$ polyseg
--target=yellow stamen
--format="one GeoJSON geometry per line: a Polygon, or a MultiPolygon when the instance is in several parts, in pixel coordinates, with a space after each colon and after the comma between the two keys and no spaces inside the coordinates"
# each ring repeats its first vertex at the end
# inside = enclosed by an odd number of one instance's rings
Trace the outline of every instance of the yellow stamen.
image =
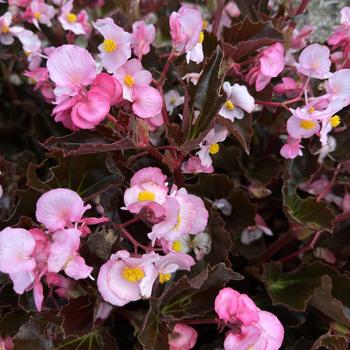
{"type": "Polygon", "coordinates": [[[66,17],[67,21],[71,23],[75,23],[77,21],[77,17],[73,12],[72,14],[71,12],[67,14],[66,17]]]}
{"type": "Polygon", "coordinates": [[[309,109],[309,113],[314,113],[315,112],[315,108],[314,107],[310,107],[309,109]]]}
{"type": "Polygon", "coordinates": [[[137,267],[133,268],[129,267],[125,267],[122,272],[122,275],[124,279],[130,282],[137,282],[142,279],[145,275],[144,271],[141,268],[137,267]]]}
{"type": "Polygon", "coordinates": [[[24,51],[25,54],[28,58],[31,54],[31,52],[29,51],[24,51]]]}
{"type": "Polygon", "coordinates": [[[9,26],[5,25],[3,25],[1,29],[1,32],[4,34],[8,33],[10,30],[9,26]]]}
{"type": "Polygon", "coordinates": [[[180,215],[178,215],[177,218],[177,222],[174,228],[173,227],[173,231],[174,229],[175,231],[179,229],[180,225],[181,225],[182,219],[180,215]]]}
{"type": "Polygon", "coordinates": [[[213,143],[215,144],[211,144],[209,148],[209,153],[215,155],[213,154],[217,154],[219,152],[220,148],[219,144],[217,143],[213,143]]]}
{"type": "Polygon", "coordinates": [[[117,48],[117,43],[112,39],[105,39],[103,43],[103,48],[105,52],[110,53],[114,52],[117,48]]]}
{"type": "Polygon", "coordinates": [[[40,12],[36,12],[34,13],[34,17],[36,20],[40,20],[41,16],[41,13],[40,12]]]}
{"type": "Polygon", "coordinates": [[[124,82],[128,87],[132,87],[134,83],[134,79],[131,75],[127,74],[127,76],[126,74],[124,78],[124,82]]]}
{"type": "Polygon", "coordinates": [[[203,43],[204,39],[204,33],[205,32],[201,31],[199,37],[198,43],[203,43]]]}
{"type": "Polygon", "coordinates": [[[227,100],[225,103],[225,108],[230,111],[234,109],[235,107],[235,105],[233,104],[231,100],[227,100]]]}
{"type": "Polygon", "coordinates": [[[182,246],[181,241],[177,240],[175,240],[172,245],[172,249],[176,252],[181,252],[182,250],[182,246]]]}
{"type": "Polygon", "coordinates": [[[138,201],[153,201],[155,198],[155,194],[149,191],[141,191],[138,195],[138,201]]]}
{"type": "Polygon", "coordinates": [[[316,126],[316,122],[309,120],[302,120],[300,123],[300,127],[306,130],[309,130],[315,127],[316,126]]]}
{"type": "Polygon", "coordinates": [[[331,125],[334,129],[335,128],[340,125],[341,121],[341,120],[340,116],[336,115],[334,115],[330,120],[331,125]]]}
{"type": "Polygon", "coordinates": [[[172,97],[169,102],[170,102],[171,105],[175,105],[175,104],[177,100],[177,98],[176,97],[172,97]]]}
{"type": "Polygon", "coordinates": [[[253,346],[249,346],[251,347],[247,348],[247,350],[254,350],[253,346]]]}
{"type": "Polygon", "coordinates": [[[159,282],[162,284],[170,280],[171,278],[171,274],[169,273],[164,273],[166,274],[160,273],[159,276],[159,282]]]}
{"type": "Polygon", "coordinates": [[[202,20],[202,29],[205,30],[206,29],[208,24],[206,20],[202,20]]]}

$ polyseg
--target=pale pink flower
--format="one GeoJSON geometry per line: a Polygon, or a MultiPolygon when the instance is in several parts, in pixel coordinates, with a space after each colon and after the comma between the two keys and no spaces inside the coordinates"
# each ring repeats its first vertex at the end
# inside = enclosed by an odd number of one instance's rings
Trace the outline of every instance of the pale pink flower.
{"type": "Polygon", "coordinates": [[[283,145],[280,151],[281,156],[285,158],[286,159],[293,159],[297,157],[297,156],[301,156],[303,155],[303,151],[302,150],[303,146],[301,144],[301,139],[296,139],[290,136],[288,136],[287,141],[287,143],[283,145]]]}
{"type": "Polygon", "coordinates": [[[92,267],[87,266],[84,259],[78,254],[78,252],[80,245],[80,241],[81,231],[74,229],[63,229],[55,232],[52,237],[53,241],[50,248],[50,253],[48,259],[48,271],[51,272],[57,273],[64,269],[66,275],[76,280],[80,279],[84,279],[88,277],[92,271],[92,267]]]}
{"type": "Polygon", "coordinates": [[[122,86],[123,90],[123,98],[129,101],[133,102],[133,91],[135,87],[141,87],[150,85],[152,81],[152,74],[148,71],[143,69],[141,62],[137,59],[131,59],[126,62],[123,66],[117,69],[114,73],[114,75],[119,82],[122,86]]]}
{"type": "Polygon", "coordinates": [[[348,25],[350,26],[350,7],[346,7],[342,8],[340,12],[341,14],[341,24],[348,25]]]}
{"type": "Polygon", "coordinates": [[[227,100],[218,113],[225,118],[229,119],[233,122],[235,118],[237,119],[241,119],[245,116],[243,110],[248,113],[252,112],[254,108],[255,102],[254,98],[250,95],[246,87],[238,84],[230,85],[228,81],[223,84],[223,88],[227,96],[227,100]]]}
{"type": "Polygon", "coordinates": [[[150,86],[135,86],[133,90],[132,101],[133,99],[132,109],[135,114],[139,117],[145,119],[157,117],[161,112],[163,104],[163,100],[158,90],[150,86]]]}
{"type": "Polygon", "coordinates": [[[96,29],[101,33],[104,38],[103,43],[98,47],[101,53],[100,55],[103,67],[109,72],[112,73],[126,62],[131,55],[131,37],[130,33],[124,31],[122,28],[115,24],[112,18],[106,18],[102,19],[99,19],[93,24],[96,29]]]}
{"type": "Polygon", "coordinates": [[[70,226],[74,223],[81,221],[83,214],[84,216],[85,211],[92,207],[89,205],[84,206],[84,203],[80,196],[75,192],[69,189],[57,188],[44,193],[38,200],[36,204],[36,217],[39,222],[45,225],[46,228],[53,232],[70,226]]]}
{"type": "Polygon", "coordinates": [[[265,234],[272,237],[273,233],[264,220],[259,214],[256,214],[255,219],[256,225],[254,226],[250,226],[243,230],[242,234],[241,235],[241,243],[245,245],[248,245],[255,241],[260,239],[263,235],[264,234],[265,234]]]}
{"type": "Polygon", "coordinates": [[[314,30],[316,28],[312,25],[305,25],[300,30],[295,29],[293,33],[292,45],[293,51],[302,49],[307,45],[307,41],[314,30]]]}
{"type": "Polygon", "coordinates": [[[95,61],[89,52],[85,49],[75,45],[63,45],[53,50],[53,51],[49,56],[47,63],[47,67],[49,74],[51,80],[56,84],[55,95],[59,97],[65,95],[73,96],[77,94],[82,87],[89,85],[93,82],[97,74],[95,61]]]}
{"type": "Polygon", "coordinates": [[[12,340],[12,337],[8,336],[7,336],[4,338],[0,337],[0,349],[5,350],[13,350],[14,348],[14,344],[12,340]]]}
{"type": "Polygon", "coordinates": [[[204,167],[201,162],[200,158],[197,156],[191,156],[187,161],[183,162],[182,167],[182,172],[186,174],[190,174],[192,173],[196,174],[201,173],[213,173],[214,169],[212,165],[208,167],[204,167]]]}
{"type": "Polygon", "coordinates": [[[284,336],[284,330],[282,325],[276,316],[266,311],[259,310],[258,313],[259,320],[255,323],[248,326],[242,326],[240,333],[229,332],[225,339],[224,346],[224,350],[246,350],[250,348],[257,350],[279,350],[282,344],[284,336]]]}
{"type": "Polygon", "coordinates": [[[98,288],[101,295],[105,301],[113,305],[122,306],[132,301],[138,300],[142,298],[150,298],[153,284],[158,274],[156,268],[155,270],[154,262],[158,260],[159,256],[153,252],[149,254],[145,254],[141,258],[131,257],[129,252],[122,250],[124,251],[119,251],[110,258],[105,264],[101,266],[97,281],[98,288]]]}
{"type": "Polygon", "coordinates": [[[220,291],[215,300],[215,310],[219,317],[226,322],[233,323],[240,321],[243,325],[248,326],[258,320],[258,309],[253,301],[246,294],[241,294],[235,290],[231,288],[225,288],[220,291]]]}
{"type": "Polygon", "coordinates": [[[168,92],[164,94],[164,99],[167,111],[171,114],[172,114],[175,108],[183,104],[184,102],[184,96],[180,96],[179,92],[176,90],[169,90],[168,92]]]}
{"type": "Polygon", "coordinates": [[[169,343],[170,350],[188,350],[192,349],[195,345],[198,337],[198,334],[196,330],[191,327],[181,323],[177,323],[174,328],[172,332],[169,336],[168,345],[169,343]]]}
{"type": "Polygon", "coordinates": [[[36,266],[35,260],[32,256],[35,249],[35,241],[30,232],[24,229],[7,227],[0,232],[0,271],[4,273],[14,274],[22,272],[30,272],[34,270],[36,266]]]}
{"type": "Polygon", "coordinates": [[[323,247],[316,247],[313,251],[314,256],[320,259],[321,259],[329,264],[336,264],[337,260],[337,259],[333,252],[327,248],[323,247]]]}
{"type": "Polygon", "coordinates": [[[263,90],[269,83],[271,79],[277,77],[281,73],[285,66],[284,51],[283,45],[280,43],[276,43],[271,46],[265,49],[259,54],[258,59],[258,64],[249,71],[246,78],[250,85],[255,84],[256,90],[259,91],[263,90]]]}
{"type": "Polygon", "coordinates": [[[290,109],[292,116],[288,119],[287,124],[287,129],[288,133],[292,138],[296,139],[305,138],[309,138],[320,130],[320,126],[316,118],[321,114],[312,106],[306,106],[302,108],[290,109]]]}
{"type": "Polygon", "coordinates": [[[111,313],[113,309],[113,307],[111,304],[104,302],[100,302],[97,310],[95,318],[97,319],[106,320],[109,316],[111,313]]]}
{"type": "Polygon", "coordinates": [[[44,24],[50,28],[52,24],[51,21],[55,15],[56,11],[54,7],[46,4],[44,1],[40,0],[33,0],[30,5],[26,10],[24,14],[24,17],[29,20],[29,22],[34,24],[39,30],[40,28],[39,24],[44,24]]]}
{"type": "MultiPolygon", "coordinates": [[[[149,131],[155,132],[153,131],[155,131],[160,127],[164,125],[164,119],[162,113],[160,113],[152,117],[143,120],[147,123],[149,131]]],[[[152,138],[152,135],[151,136],[152,138]]]]}
{"type": "Polygon", "coordinates": [[[187,52],[186,59],[188,63],[191,60],[199,64],[204,59],[203,54],[202,44],[204,37],[204,33],[202,33],[203,25],[203,21],[200,13],[198,10],[184,6],[182,6],[178,12],[172,12],[169,19],[171,38],[172,36],[173,45],[178,52],[182,53],[187,52]]]}
{"type": "Polygon", "coordinates": [[[333,108],[333,114],[350,104],[350,69],[342,69],[332,74],[332,75],[325,84],[326,90],[329,95],[330,93],[330,101],[334,103],[336,101],[337,106],[336,107],[340,109],[333,108]]]}
{"type": "Polygon", "coordinates": [[[190,255],[181,253],[170,253],[164,256],[160,256],[158,260],[155,263],[155,267],[159,275],[159,279],[160,283],[164,283],[170,280],[172,274],[178,270],[185,270],[190,271],[190,269],[195,263],[194,259],[190,255]]]}
{"type": "Polygon", "coordinates": [[[199,157],[201,161],[202,167],[211,167],[212,163],[211,155],[214,155],[218,153],[220,149],[219,142],[223,142],[226,138],[228,133],[226,129],[220,126],[217,126],[211,130],[210,130],[203,140],[199,145],[201,150],[196,153],[199,157]]]}
{"type": "Polygon", "coordinates": [[[58,18],[64,30],[69,30],[75,34],[77,35],[86,34],[86,32],[84,28],[82,23],[79,21],[78,16],[74,13],[72,12],[73,8],[73,0],[69,0],[62,6],[60,15],[58,18]]]}
{"type": "Polygon", "coordinates": [[[133,51],[140,61],[141,61],[143,55],[148,54],[150,50],[150,46],[155,39],[156,33],[154,25],[150,24],[146,25],[145,21],[137,21],[133,23],[132,44],[133,51]]]}
{"type": "Polygon", "coordinates": [[[330,70],[331,62],[329,57],[330,53],[328,47],[322,45],[316,44],[312,44],[303,50],[299,57],[299,62],[296,66],[298,72],[312,78],[325,79],[331,76],[330,70]]]}
{"type": "Polygon", "coordinates": [[[19,32],[23,30],[23,28],[17,26],[11,27],[12,20],[12,16],[11,12],[6,12],[5,14],[0,17],[0,43],[4,45],[9,45],[13,43],[14,41],[14,35],[18,34],[19,32]]]}
{"type": "Polygon", "coordinates": [[[278,95],[286,95],[290,98],[295,97],[300,93],[302,89],[302,85],[294,80],[293,78],[287,77],[282,77],[282,83],[277,84],[273,87],[273,91],[278,95]]]}
{"type": "Polygon", "coordinates": [[[155,204],[154,209],[158,209],[163,212],[162,206],[165,202],[168,190],[166,181],[166,177],[159,168],[150,167],[139,170],[131,179],[130,186],[124,193],[124,199],[125,207],[122,209],[126,209],[133,213],[139,213],[142,208],[151,204],[155,204]]]}
{"type": "Polygon", "coordinates": [[[232,206],[229,201],[225,198],[219,198],[221,199],[216,199],[213,203],[213,208],[217,209],[221,211],[223,215],[230,216],[232,212],[232,206]]]}
{"type": "Polygon", "coordinates": [[[42,49],[41,48],[41,42],[38,36],[29,30],[24,29],[20,31],[16,34],[21,43],[22,43],[23,49],[29,63],[29,70],[33,70],[39,67],[42,59],[41,56],[42,49]]]}

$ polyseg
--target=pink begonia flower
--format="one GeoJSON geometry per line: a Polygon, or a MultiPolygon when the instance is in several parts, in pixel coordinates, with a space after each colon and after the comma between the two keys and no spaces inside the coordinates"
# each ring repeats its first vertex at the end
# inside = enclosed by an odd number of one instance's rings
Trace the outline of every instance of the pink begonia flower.
{"type": "Polygon", "coordinates": [[[174,48],[181,53],[187,52],[186,59],[188,63],[191,60],[197,63],[202,62],[204,58],[203,53],[202,44],[204,37],[204,33],[202,32],[203,26],[203,22],[201,14],[198,10],[184,6],[182,6],[178,12],[173,11],[169,18],[170,32],[172,39],[174,48]]]}
{"type": "Polygon", "coordinates": [[[312,44],[303,50],[299,57],[299,62],[296,66],[298,72],[312,78],[323,79],[329,78],[331,75],[330,70],[331,62],[329,58],[330,54],[328,47],[322,45],[316,44],[312,44]]]}
{"type": "Polygon", "coordinates": [[[215,310],[218,315],[220,319],[224,320],[225,322],[234,323],[238,321],[242,322],[243,325],[248,326],[255,322],[259,319],[258,314],[258,309],[253,301],[246,295],[238,292],[231,288],[225,288],[220,291],[215,300],[215,310]]]}
{"type": "Polygon", "coordinates": [[[229,1],[222,11],[222,13],[219,24],[218,32],[220,33],[220,38],[224,26],[228,28],[230,27],[232,22],[232,18],[240,16],[240,12],[239,8],[235,2],[233,1],[229,1]]]}
{"type": "Polygon", "coordinates": [[[296,29],[294,30],[293,34],[292,43],[292,47],[293,51],[298,51],[302,49],[307,45],[307,41],[309,38],[311,33],[314,31],[315,27],[312,25],[306,25],[302,27],[300,31],[296,29]]]}
{"type": "MultiPolygon", "coordinates": [[[[128,210],[133,213],[139,213],[142,208],[151,204],[158,204],[159,210],[163,212],[162,206],[165,202],[168,190],[166,181],[166,177],[159,168],[149,167],[142,169],[135,173],[131,179],[130,186],[124,193],[124,201],[125,205],[124,209],[128,210]]],[[[157,209],[156,205],[153,209],[157,209]]]]}
{"type": "Polygon", "coordinates": [[[330,101],[334,103],[336,101],[337,106],[336,107],[340,109],[334,108],[334,113],[338,112],[343,108],[350,104],[350,69],[342,69],[332,74],[332,75],[325,84],[326,91],[330,96],[330,101]]]}
{"type": "Polygon", "coordinates": [[[165,283],[171,279],[171,275],[178,270],[185,270],[190,271],[191,266],[195,265],[195,261],[190,255],[181,253],[170,253],[164,256],[160,256],[159,259],[155,263],[156,270],[158,271],[160,283],[165,283]]]}
{"type": "Polygon", "coordinates": [[[36,266],[35,260],[32,256],[35,249],[35,241],[30,232],[24,229],[7,227],[0,232],[0,272],[12,274],[22,272],[29,272],[34,270],[36,266]]]}
{"type": "Polygon", "coordinates": [[[72,225],[72,223],[80,222],[86,210],[92,208],[89,204],[85,206],[83,201],[77,193],[69,189],[57,188],[44,193],[38,200],[36,204],[36,219],[48,229],[53,232],[72,225]]]}
{"type": "Polygon", "coordinates": [[[11,27],[12,20],[12,16],[11,12],[6,12],[5,14],[0,17],[0,43],[4,45],[9,45],[13,43],[14,41],[14,36],[18,34],[19,32],[23,30],[23,28],[17,26],[11,27]]]}
{"type": "Polygon", "coordinates": [[[241,334],[229,332],[225,339],[224,346],[224,350],[246,350],[251,348],[255,350],[279,350],[282,344],[284,336],[284,330],[282,325],[276,316],[266,311],[259,310],[258,313],[259,320],[255,323],[248,326],[241,326],[241,334]]]}
{"type": "Polygon", "coordinates": [[[213,173],[214,169],[212,165],[208,167],[204,167],[201,162],[200,158],[197,156],[191,156],[187,161],[183,162],[182,167],[182,172],[186,174],[190,174],[195,173],[193,174],[206,173],[213,173]]]}
{"type": "Polygon", "coordinates": [[[164,119],[162,113],[160,113],[155,116],[150,118],[145,119],[143,120],[147,123],[149,131],[155,131],[164,124],[164,119]]]}
{"type": "Polygon", "coordinates": [[[12,337],[8,336],[7,336],[4,338],[0,337],[0,349],[5,350],[13,350],[14,348],[14,344],[12,340],[12,337]]]}
{"type": "Polygon", "coordinates": [[[345,7],[340,11],[341,15],[341,24],[335,28],[335,30],[328,40],[328,44],[337,47],[344,47],[346,53],[350,52],[349,51],[350,39],[349,31],[350,23],[350,7],[345,7]]]}
{"type": "Polygon", "coordinates": [[[39,67],[42,59],[41,56],[41,42],[38,36],[29,30],[24,30],[20,31],[16,34],[18,38],[22,44],[25,54],[29,63],[29,70],[33,70],[39,67]]]}
{"type": "Polygon", "coordinates": [[[82,295],[80,291],[75,287],[75,282],[70,278],[68,278],[58,274],[50,272],[47,272],[46,277],[46,281],[49,287],[53,286],[59,288],[55,289],[55,293],[60,297],[66,299],[73,299],[78,297],[82,295]]]}
{"type": "Polygon", "coordinates": [[[147,24],[143,21],[137,21],[133,23],[133,31],[131,40],[132,44],[133,51],[140,61],[141,61],[143,55],[148,54],[150,50],[150,46],[153,42],[155,40],[156,34],[155,28],[153,24],[147,24]]]}
{"type": "Polygon", "coordinates": [[[80,241],[81,231],[74,229],[63,229],[55,232],[52,237],[53,241],[50,248],[50,253],[48,259],[48,271],[51,272],[57,273],[64,269],[66,275],[76,280],[80,279],[84,279],[88,277],[92,271],[92,267],[87,266],[84,259],[77,254],[80,246],[80,241]]]}
{"type": "Polygon", "coordinates": [[[290,136],[288,136],[287,141],[287,143],[283,145],[280,151],[281,156],[285,158],[286,159],[294,159],[299,156],[303,156],[303,152],[302,150],[303,146],[301,144],[301,139],[296,139],[290,136]]]}
{"type": "Polygon", "coordinates": [[[169,343],[170,350],[188,350],[192,349],[195,345],[198,337],[198,333],[195,329],[191,327],[181,323],[177,323],[174,328],[172,332],[169,336],[168,345],[169,343]]]}
{"type": "Polygon", "coordinates": [[[186,234],[192,234],[194,235],[204,231],[207,225],[208,219],[208,212],[205,207],[203,201],[198,197],[187,193],[186,189],[182,188],[177,191],[174,197],[168,197],[163,205],[165,212],[165,219],[159,223],[154,225],[151,232],[147,236],[152,240],[152,244],[154,244],[156,239],[164,239],[167,241],[172,242],[177,239],[186,234]]]}
{"type": "Polygon", "coordinates": [[[256,214],[255,219],[256,225],[254,226],[250,226],[243,230],[240,240],[242,244],[247,245],[248,245],[255,241],[260,239],[263,235],[264,234],[265,234],[272,237],[273,233],[264,220],[259,214],[256,214]]]}
{"type": "Polygon", "coordinates": [[[23,74],[29,78],[30,83],[35,84],[33,91],[39,90],[45,98],[47,102],[51,103],[54,101],[55,97],[53,89],[53,87],[49,81],[48,72],[47,68],[41,67],[40,67],[30,71],[25,71],[23,74]]]}
{"type": "Polygon", "coordinates": [[[182,80],[186,80],[187,83],[189,83],[189,81],[194,85],[196,86],[198,82],[201,75],[202,71],[200,73],[192,72],[194,73],[189,73],[185,74],[182,78],[182,80]]]}
{"type": "Polygon", "coordinates": [[[219,142],[223,142],[226,139],[228,132],[226,129],[220,126],[216,126],[216,127],[209,131],[201,143],[199,144],[200,150],[196,153],[199,157],[201,161],[202,166],[207,168],[212,165],[212,160],[210,155],[214,155],[218,153],[220,149],[219,142]]]}
{"type": "Polygon", "coordinates": [[[232,206],[229,201],[225,198],[219,198],[221,199],[216,199],[213,203],[213,208],[218,209],[223,213],[221,214],[227,215],[225,216],[230,216],[232,212],[232,206]]]}
{"type": "Polygon", "coordinates": [[[176,90],[169,90],[168,92],[164,94],[164,99],[167,111],[170,113],[168,114],[172,114],[175,108],[183,104],[184,102],[184,96],[180,96],[179,92],[176,90]]]}
{"type": "Polygon", "coordinates": [[[159,256],[153,252],[142,256],[141,258],[131,257],[129,252],[122,250],[112,255],[110,259],[104,264],[102,265],[98,276],[97,283],[99,291],[104,300],[112,305],[123,306],[129,302],[138,300],[142,298],[149,298],[151,295],[153,284],[158,275],[156,268],[155,270],[154,262],[158,260],[159,256]]]}
{"type": "Polygon", "coordinates": [[[278,84],[273,87],[273,91],[278,95],[286,95],[290,98],[295,97],[301,92],[302,88],[302,84],[301,84],[297,82],[292,78],[288,77],[282,77],[282,83],[278,84]]]}
{"type": "Polygon", "coordinates": [[[41,0],[36,0],[32,1],[29,7],[27,7],[25,12],[23,15],[29,22],[34,24],[39,30],[40,28],[39,24],[44,24],[50,28],[52,24],[51,21],[55,15],[56,11],[54,7],[46,4],[46,3],[41,0]]]}
{"type": "Polygon", "coordinates": [[[96,77],[91,87],[94,88],[99,88],[101,93],[102,93],[109,97],[111,101],[111,106],[118,104],[122,101],[123,97],[123,89],[121,85],[117,79],[111,75],[110,75],[106,73],[99,73],[96,77]]]}
{"type": "Polygon", "coordinates": [[[129,101],[133,102],[133,91],[135,87],[141,87],[150,85],[152,81],[152,74],[148,71],[143,69],[141,62],[137,59],[133,58],[128,61],[121,67],[117,69],[114,73],[114,75],[119,82],[122,86],[123,90],[123,98],[129,101]]]}
{"type": "Polygon", "coordinates": [[[56,85],[55,92],[56,96],[66,95],[73,96],[77,94],[82,87],[89,85],[93,82],[97,75],[96,64],[90,53],[85,49],[75,45],[63,45],[54,49],[47,60],[47,67],[50,78],[56,85]]]}
{"type": "Polygon", "coordinates": [[[81,19],[85,20],[85,16],[78,18],[78,15],[77,15],[72,12],[73,8],[73,0],[69,0],[65,3],[64,3],[61,9],[61,13],[59,17],[58,18],[64,30],[69,30],[75,34],[78,35],[87,34],[86,30],[84,28],[83,23],[80,22],[81,19]]]}
{"type": "Polygon", "coordinates": [[[327,248],[323,247],[316,247],[313,251],[314,256],[318,258],[323,260],[329,264],[336,264],[337,260],[337,259],[333,252],[327,248]]]}
{"type": "Polygon", "coordinates": [[[343,8],[342,8],[340,12],[341,14],[341,24],[350,25],[350,7],[345,7],[343,8]]]}
{"type": "Polygon", "coordinates": [[[265,49],[259,54],[258,59],[258,63],[256,67],[251,68],[246,77],[246,79],[250,85],[255,84],[256,90],[259,91],[263,90],[269,83],[271,79],[276,77],[283,71],[285,64],[284,53],[284,49],[281,43],[276,43],[271,46],[265,49]]]}
{"type": "Polygon", "coordinates": [[[287,122],[287,130],[289,135],[293,138],[298,139],[305,138],[309,138],[320,130],[320,126],[317,117],[322,114],[312,106],[309,105],[302,108],[299,107],[295,110],[290,108],[292,115],[287,122]]]}
{"type": "Polygon", "coordinates": [[[253,111],[255,103],[254,99],[249,93],[246,86],[242,86],[238,84],[230,85],[228,81],[223,84],[223,88],[226,94],[228,99],[218,113],[225,118],[229,119],[233,122],[235,118],[237,119],[241,119],[245,116],[243,110],[249,113],[253,111]]]}
{"type": "Polygon", "coordinates": [[[350,194],[347,193],[343,198],[342,203],[342,208],[344,213],[346,212],[350,212],[350,194]]]}
{"type": "Polygon", "coordinates": [[[131,55],[131,33],[125,32],[122,28],[115,24],[112,18],[105,18],[103,19],[99,19],[95,22],[93,24],[96,30],[100,32],[104,38],[103,43],[98,47],[101,53],[100,55],[103,67],[110,73],[112,73],[117,69],[126,63],[126,62],[131,55]]]}
{"type": "Polygon", "coordinates": [[[161,95],[158,90],[150,86],[135,86],[133,90],[132,101],[133,99],[132,109],[135,114],[141,118],[153,118],[159,115],[161,112],[163,104],[163,100],[161,95]]]}

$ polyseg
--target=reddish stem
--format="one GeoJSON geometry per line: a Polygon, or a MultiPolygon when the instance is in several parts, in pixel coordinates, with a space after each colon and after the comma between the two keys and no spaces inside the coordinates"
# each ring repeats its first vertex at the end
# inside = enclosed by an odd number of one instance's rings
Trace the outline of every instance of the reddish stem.
{"type": "Polygon", "coordinates": [[[218,2],[218,7],[215,13],[212,26],[212,33],[216,36],[218,36],[219,25],[223,10],[225,5],[225,1],[221,0],[219,1],[218,2]]]}
{"type": "Polygon", "coordinates": [[[136,216],[135,218],[134,216],[134,218],[127,221],[121,224],[120,225],[124,227],[128,226],[134,223],[139,221],[140,219],[140,218],[136,216]]]}
{"type": "Polygon", "coordinates": [[[131,235],[129,231],[124,228],[122,224],[116,224],[116,227],[121,231],[122,235],[130,241],[133,245],[135,254],[137,254],[138,250],[138,248],[141,248],[147,252],[151,251],[150,250],[150,248],[140,243],[131,235]]]}
{"type": "Polygon", "coordinates": [[[202,319],[200,320],[183,320],[182,323],[187,324],[195,325],[198,324],[215,324],[219,325],[221,324],[221,320],[217,319],[202,319]]]}
{"type": "Polygon", "coordinates": [[[337,223],[345,221],[349,219],[350,219],[350,212],[346,212],[342,214],[337,215],[333,221],[333,223],[337,223]]]}
{"type": "Polygon", "coordinates": [[[295,16],[302,14],[303,14],[306,8],[311,0],[302,0],[297,10],[296,11],[295,16]]]}
{"type": "Polygon", "coordinates": [[[332,178],[328,185],[326,187],[318,196],[316,200],[317,202],[321,201],[326,194],[330,191],[334,184],[341,168],[342,165],[343,164],[339,163],[336,168],[332,178]]]}

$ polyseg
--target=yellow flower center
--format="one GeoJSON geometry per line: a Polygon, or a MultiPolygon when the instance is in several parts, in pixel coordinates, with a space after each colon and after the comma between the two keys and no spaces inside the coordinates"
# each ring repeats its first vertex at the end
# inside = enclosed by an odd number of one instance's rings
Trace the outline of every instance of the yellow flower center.
{"type": "Polygon", "coordinates": [[[117,48],[117,43],[112,39],[105,39],[103,43],[103,48],[105,52],[110,53],[114,52],[117,48]]]}
{"type": "Polygon", "coordinates": [[[315,112],[315,108],[314,107],[310,107],[309,109],[309,113],[314,113],[315,112]]]}
{"type": "Polygon", "coordinates": [[[41,13],[39,12],[35,12],[34,14],[34,18],[37,20],[39,20],[41,17],[41,13]]]}
{"type": "Polygon", "coordinates": [[[213,154],[217,154],[219,152],[220,148],[219,144],[217,143],[213,143],[215,144],[211,144],[209,148],[209,153],[215,155],[213,154]]]}
{"type": "Polygon", "coordinates": [[[338,115],[334,115],[330,120],[331,126],[334,128],[340,125],[341,121],[341,119],[338,115]]]}
{"type": "Polygon", "coordinates": [[[199,37],[198,43],[203,43],[204,39],[204,33],[205,32],[201,31],[199,37]]]}
{"type": "Polygon", "coordinates": [[[205,30],[206,29],[208,24],[206,20],[202,20],[202,29],[205,30]]]}
{"type": "Polygon", "coordinates": [[[300,122],[300,127],[306,130],[309,130],[315,127],[316,123],[316,122],[309,120],[303,120],[301,121],[300,122]]]}
{"type": "Polygon", "coordinates": [[[247,350],[254,350],[253,346],[249,346],[251,347],[247,348],[247,350]]]}
{"type": "Polygon", "coordinates": [[[134,83],[134,79],[131,75],[127,74],[127,76],[126,74],[124,78],[124,82],[128,87],[132,87],[134,83]]]}
{"type": "Polygon", "coordinates": [[[225,108],[230,111],[234,109],[235,107],[235,105],[233,104],[231,100],[227,100],[225,103],[225,108]]]}
{"type": "Polygon", "coordinates": [[[172,229],[176,231],[177,230],[178,230],[181,224],[182,220],[180,215],[178,215],[177,218],[177,222],[174,228],[172,229]]]}
{"type": "Polygon", "coordinates": [[[166,274],[160,273],[159,276],[159,282],[162,284],[170,280],[171,278],[171,274],[169,273],[164,273],[166,274]]]}
{"type": "Polygon", "coordinates": [[[182,246],[181,241],[177,240],[175,240],[172,245],[172,249],[176,252],[181,252],[182,250],[182,246]]]}
{"type": "Polygon", "coordinates": [[[9,32],[10,30],[9,26],[5,25],[3,25],[1,29],[1,32],[5,34],[9,32]]]}
{"type": "Polygon", "coordinates": [[[143,278],[144,278],[145,274],[143,270],[141,268],[137,267],[133,268],[129,267],[125,267],[122,272],[122,275],[124,279],[130,282],[137,282],[143,278]]]}
{"type": "Polygon", "coordinates": [[[149,191],[141,191],[138,195],[138,201],[153,201],[155,198],[155,194],[149,191]]]}
{"type": "Polygon", "coordinates": [[[72,14],[71,12],[67,14],[66,17],[67,21],[71,23],[75,23],[77,21],[77,17],[73,12],[72,14]]]}
{"type": "Polygon", "coordinates": [[[28,58],[31,54],[31,52],[29,51],[24,51],[25,54],[28,58]]]}
{"type": "Polygon", "coordinates": [[[177,101],[176,97],[172,97],[169,102],[170,102],[171,105],[175,105],[176,101],[177,101]]]}

